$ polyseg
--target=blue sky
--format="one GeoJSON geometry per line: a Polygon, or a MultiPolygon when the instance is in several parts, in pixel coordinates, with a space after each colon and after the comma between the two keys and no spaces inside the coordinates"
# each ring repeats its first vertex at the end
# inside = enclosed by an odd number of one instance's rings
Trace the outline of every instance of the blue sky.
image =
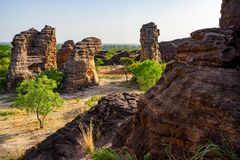
{"type": "Polygon", "coordinates": [[[1,20],[0,29],[0,42],[7,42],[11,41],[15,34],[33,27],[39,30],[43,28],[45,24],[55,27],[57,32],[57,41],[60,42],[71,39],[75,41],[79,41],[84,38],[90,36],[95,36],[101,39],[103,43],[139,43],[139,31],[142,25],[151,21],[156,23],[160,29],[161,34],[158,41],[170,40],[180,38],[188,37],[191,32],[198,29],[212,27],[218,27],[218,22],[220,15],[221,0],[1,0],[0,11],[1,20]]]}

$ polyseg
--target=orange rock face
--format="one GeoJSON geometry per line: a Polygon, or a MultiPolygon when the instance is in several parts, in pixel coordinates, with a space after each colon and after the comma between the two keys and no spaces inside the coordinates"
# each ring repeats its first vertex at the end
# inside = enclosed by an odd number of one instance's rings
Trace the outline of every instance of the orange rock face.
{"type": "Polygon", "coordinates": [[[73,50],[74,42],[71,40],[69,40],[65,42],[64,43],[59,51],[58,50],[57,57],[57,66],[59,70],[63,70],[65,64],[69,58],[73,50]]]}
{"type": "Polygon", "coordinates": [[[98,76],[95,67],[94,57],[101,49],[101,40],[94,37],[89,37],[82,40],[82,41],[75,44],[73,50],[70,57],[66,63],[64,68],[65,78],[64,86],[66,91],[71,92],[78,89],[82,89],[88,86],[98,85],[99,81],[98,76]]]}
{"type": "Polygon", "coordinates": [[[16,35],[14,38],[12,43],[13,47],[10,65],[8,73],[8,88],[10,91],[15,88],[18,83],[25,79],[32,78],[36,74],[42,71],[56,66],[56,42],[55,29],[49,26],[45,26],[40,32],[33,28],[16,35]]]}

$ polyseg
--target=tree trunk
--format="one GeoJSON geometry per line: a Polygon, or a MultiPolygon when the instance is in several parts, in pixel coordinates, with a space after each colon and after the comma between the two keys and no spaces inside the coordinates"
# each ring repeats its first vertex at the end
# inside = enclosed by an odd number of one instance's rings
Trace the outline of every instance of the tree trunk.
{"type": "Polygon", "coordinates": [[[40,128],[41,130],[43,127],[43,122],[40,117],[38,111],[37,112],[37,118],[39,122],[40,128]]]}

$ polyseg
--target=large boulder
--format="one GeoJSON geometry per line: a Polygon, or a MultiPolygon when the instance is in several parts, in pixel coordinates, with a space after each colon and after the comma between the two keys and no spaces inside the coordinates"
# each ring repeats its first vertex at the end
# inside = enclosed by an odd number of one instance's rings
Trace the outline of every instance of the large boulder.
{"type": "Polygon", "coordinates": [[[191,38],[181,38],[183,39],[178,39],[170,41],[163,41],[159,43],[159,50],[161,54],[161,60],[165,62],[169,62],[173,60],[175,60],[176,56],[178,53],[177,49],[178,47],[179,46],[184,43],[188,41],[191,38]]]}
{"type": "Polygon", "coordinates": [[[161,61],[161,54],[159,51],[158,37],[160,34],[160,32],[156,25],[152,22],[151,23],[145,24],[142,27],[140,31],[140,41],[141,45],[140,60],[143,61],[148,59],[152,59],[157,61],[161,61]]]}
{"type": "Polygon", "coordinates": [[[89,125],[90,121],[92,118],[93,126],[94,142],[97,147],[107,146],[111,145],[112,138],[116,131],[119,126],[120,126],[133,115],[137,110],[137,101],[140,95],[136,94],[123,93],[121,94],[115,94],[106,96],[101,98],[97,105],[92,109],[86,113],[82,115],[80,115],[71,122],[66,125],[66,126],[50,136],[39,145],[28,150],[22,159],[25,160],[70,160],[78,160],[84,157],[83,151],[81,146],[79,143],[79,138],[81,134],[79,127],[81,123],[84,127],[89,125]]]}
{"type": "Polygon", "coordinates": [[[56,40],[55,29],[49,26],[45,26],[40,32],[33,28],[16,35],[15,36],[12,42],[13,47],[11,56],[11,60],[9,69],[8,74],[8,90],[10,91],[14,89],[18,83],[25,79],[33,78],[35,74],[39,73],[44,70],[56,67],[56,40]]]}
{"type": "Polygon", "coordinates": [[[240,1],[238,0],[223,0],[221,12],[222,15],[220,19],[220,27],[222,28],[226,28],[232,26],[237,30],[240,29],[240,1]]]}
{"type": "Polygon", "coordinates": [[[57,53],[57,66],[59,70],[63,70],[64,68],[65,63],[66,63],[70,56],[73,50],[74,43],[73,40],[67,40],[69,41],[65,41],[63,45],[61,47],[57,53]]]}
{"type": "Polygon", "coordinates": [[[200,30],[191,34],[192,40],[178,47],[180,53],[177,57],[176,61],[167,65],[167,69],[157,84],[142,96],[138,103],[139,110],[135,116],[119,130],[113,142],[114,147],[126,146],[134,151],[141,158],[145,153],[150,152],[154,159],[167,159],[166,146],[170,147],[171,153],[178,159],[184,159],[183,154],[187,157],[192,156],[196,151],[199,145],[207,144],[210,141],[224,147],[229,148],[228,144],[231,144],[236,153],[240,153],[240,129],[239,125],[240,121],[240,61],[237,60],[240,54],[234,46],[234,31],[230,29],[223,29],[214,28],[210,29],[200,30]]]}
{"type": "Polygon", "coordinates": [[[97,38],[93,37],[89,37],[82,40],[82,41],[75,44],[72,52],[70,57],[66,63],[64,67],[65,78],[64,83],[65,91],[70,92],[72,92],[78,89],[82,89],[87,87],[89,86],[98,85],[99,81],[95,66],[94,56],[101,50],[101,40],[97,38]]]}

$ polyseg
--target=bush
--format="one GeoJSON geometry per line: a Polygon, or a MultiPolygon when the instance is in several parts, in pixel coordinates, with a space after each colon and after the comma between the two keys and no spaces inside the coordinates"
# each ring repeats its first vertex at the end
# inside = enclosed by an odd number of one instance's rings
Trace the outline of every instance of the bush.
{"type": "Polygon", "coordinates": [[[36,77],[39,78],[45,75],[49,79],[55,80],[58,89],[62,89],[63,87],[63,85],[64,73],[56,69],[52,68],[50,69],[42,72],[36,77]]]}
{"type": "Polygon", "coordinates": [[[118,155],[114,150],[101,148],[99,149],[94,150],[93,154],[92,155],[92,159],[95,160],[120,160],[118,155]]]}
{"type": "Polygon", "coordinates": [[[11,49],[12,47],[8,45],[0,45],[0,93],[2,93],[6,90],[7,82],[8,66],[9,68],[10,59],[11,49]]]}
{"type": "Polygon", "coordinates": [[[133,75],[132,80],[138,83],[140,88],[140,89],[145,91],[149,89],[150,87],[154,86],[161,76],[166,66],[166,64],[160,64],[153,60],[145,60],[147,61],[133,63],[133,64],[129,66],[129,70],[131,71],[133,75]]]}
{"type": "Polygon", "coordinates": [[[109,52],[108,51],[105,55],[106,59],[111,59],[113,57],[113,53],[109,52]]]}
{"type": "Polygon", "coordinates": [[[96,58],[95,60],[95,64],[97,67],[102,65],[103,64],[104,64],[103,60],[100,58],[96,58]]]}

